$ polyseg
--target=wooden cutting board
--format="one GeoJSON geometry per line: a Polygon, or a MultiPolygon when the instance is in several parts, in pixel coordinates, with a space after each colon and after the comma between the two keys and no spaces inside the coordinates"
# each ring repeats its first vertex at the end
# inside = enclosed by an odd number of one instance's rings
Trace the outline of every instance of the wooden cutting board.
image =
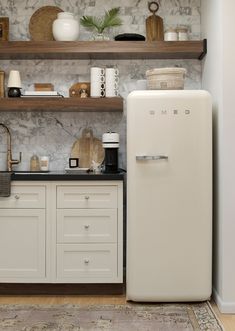
{"type": "Polygon", "coordinates": [[[103,149],[101,140],[98,139],[93,136],[93,132],[91,128],[86,128],[82,130],[82,137],[75,141],[72,147],[71,153],[71,157],[74,158],[79,158],[79,167],[82,168],[90,168],[92,164],[92,160],[99,164],[103,163],[104,157],[104,149],[103,149]]]}
{"type": "Polygon", "coordinates": [[[152,41],[163,41],[164,39],[164,31],[163,20],[160,16],[156,15],[157,10],[158,12],[159,7],[158,3],[155,1],[153,1],[148,4],[148,6],[151,13],[152,11],[152,15],[147,18],[146,21],[146,35],[147,41],[151,42],[152,41]]]}

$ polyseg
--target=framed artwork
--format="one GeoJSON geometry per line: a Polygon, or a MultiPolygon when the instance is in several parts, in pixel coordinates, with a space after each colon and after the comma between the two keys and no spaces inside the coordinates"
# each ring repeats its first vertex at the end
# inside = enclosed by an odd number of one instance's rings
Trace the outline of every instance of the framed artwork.
{"type": "Polygon", "coordinates": [[[0,17],[0,42],[3,41],[8,41],[9,37],[9,18],[7,17],[0,17]]]}

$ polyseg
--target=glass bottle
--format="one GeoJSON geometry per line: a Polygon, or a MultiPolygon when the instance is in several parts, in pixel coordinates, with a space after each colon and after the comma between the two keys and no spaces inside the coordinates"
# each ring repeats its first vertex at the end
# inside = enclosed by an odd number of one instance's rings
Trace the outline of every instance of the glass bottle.
{"type": "Polygon", "coordinates": [[[31,158],[30,161],[30,171],[40,171],[40,166],[39,157],[34,153],[31,158]]]}

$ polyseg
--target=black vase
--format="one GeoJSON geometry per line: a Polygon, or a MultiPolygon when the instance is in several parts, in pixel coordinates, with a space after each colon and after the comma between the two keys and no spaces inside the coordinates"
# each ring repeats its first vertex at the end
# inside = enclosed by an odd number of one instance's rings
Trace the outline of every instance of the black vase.
{"type": "Polygon", "coordinates": [[[20,88],[12,87],[11,86],[8,90],[8,97],[21,97],[21,93],[20,88]]]}

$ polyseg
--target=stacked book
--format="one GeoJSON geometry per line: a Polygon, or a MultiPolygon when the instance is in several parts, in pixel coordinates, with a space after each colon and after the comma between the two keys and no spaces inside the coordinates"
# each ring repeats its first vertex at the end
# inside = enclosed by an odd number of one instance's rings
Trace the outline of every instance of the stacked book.
{"type": "Polygon", "coordinates": [[[63,97],[63,95],[62,95],[56,91],[25,91],[25,93],[20,97],[63,97]]]}

